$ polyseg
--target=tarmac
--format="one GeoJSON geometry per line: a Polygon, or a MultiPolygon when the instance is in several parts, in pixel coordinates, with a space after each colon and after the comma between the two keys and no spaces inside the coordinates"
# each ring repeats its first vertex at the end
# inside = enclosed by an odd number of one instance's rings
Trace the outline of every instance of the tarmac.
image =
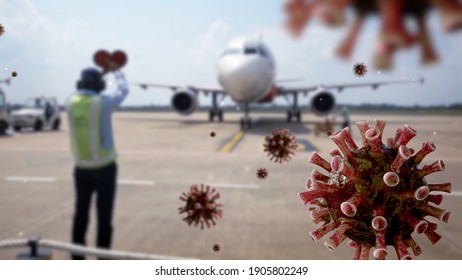
{"type": "MultiPolygon", "coordinates": [[[[298,193],[305,190],[305,182],[314,166],[308,163],[308,157],[314,150],[330,161],[329,151],[336,147],[326,134],[315,136],[312,123],[321,120],[309,114],[303,114],[303,123],[285,123],[285,113],[252,112],[254,126],[244,133],[239,130],[240,112],[225,113],[225,122],[208,122],[206,112],[198,112],[188,117],[180,116],[173,112],[116,112],[113,117],[119,169],[114,225],[113,249],[118,250],[183,258],[206,259],[293,259],[350,260],[355,252],[344,242],[332,253],[323,244],[332,233],[315,243],[307,233],[320,226],[312,223],[307,209],[298,198],[298,193]],[[179,198],[191,185],[203,183],[215,188],[221,195],[219,202],[223,203],[223,216],[216,225],[202,230],[186,224],[178,212],[183,203],[179,198]],[[264,137],[270,134],[273,128],[287,128],[294,133],[301,144],[294,157],[288,162],[280,164],[272,162],[263,150],[264,137]],[[259,181],[255,171],[262,166],[270,171],[268,178],[259,181]],[[215,243],[221,247],[219,251],[212,250],[215,243]]],[[[0,136],[0,240],[35,237],[69,242],[74,203],[73,170],[67,122],[64,113],[61,131],[23,131],[7,136],[0,136]]],[[[410,113],[406,115],[388,114],[351,114],[353,139],[361,147],[361,139],[354,121],[382,119],[387,122],[383,138],[394,137],[395,131],[406,123],[415,129],[419,134],[407,145],[417,150],[430,138],[435,144],[437,149],[427,157],[423,164],[429,164],[439,158],[444,159],[446,170],[425,177],[429,183],[452,182],[452,194],[446,194],[440,207],[451,211],[448,224],[428,218],[439,225],[437,231],[443,238],[433,246],[426,236],[413,233],[413,237],[424,251],[414,259],[462,259],[462,116],[437,115],[425,116],[410,113]]],[[[15,259],[18,254],[28,250],[24,248],[0,249],[0,259],[15,259]]],[[[94,246],[96,219],[93,206],[87,240],[88,246],[94,246]]],[[[53,259],[70,259],[67,252],[53,251],[53,259]]],[[[387,259],[396,259],[396,253],[390,246],[387,259]]]]}

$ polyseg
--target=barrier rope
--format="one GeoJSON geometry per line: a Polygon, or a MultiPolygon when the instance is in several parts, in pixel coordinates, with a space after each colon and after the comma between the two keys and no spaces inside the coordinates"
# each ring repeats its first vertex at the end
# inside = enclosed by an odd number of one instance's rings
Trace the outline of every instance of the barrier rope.
{"type": "Polygon", "coordinates": [[[62,251],[66,251],[70,253],[78,255],[93,256],[103,259],[134,260],[184,260],[188,258],[183,258],[161,255],[138,253],[105,249],[101,248],[89,247],[81,245],[72,244],[54,240],[36,238],[24,239],[12,239],[0,241],[0,249],[21,247],[30,246],[31,248],[38,247],[42,247],[62,251]]]}

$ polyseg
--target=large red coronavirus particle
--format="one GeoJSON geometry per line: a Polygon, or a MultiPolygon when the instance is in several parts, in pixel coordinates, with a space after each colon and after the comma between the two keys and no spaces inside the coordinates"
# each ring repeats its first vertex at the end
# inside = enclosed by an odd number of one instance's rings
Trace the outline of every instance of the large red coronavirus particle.
{"type": "Polygon", "coordinates": [[[385,69],[392,67],[392,56],[395,51],[401,48],[407,48],[416,44],[420,44],[422,56],[422,63],[432,63],[438,60],[437,55],[432,45],[426,19],[427,14],[433,9],[438,9],[442,25],[446,32],[452,32],[462,28],[462,5],[459,0],[288,0],[285,6],[285,10],[288,16],[286,26],[293,35],[299,36],[310,18],[315,17],[319,18],[321,22],[328,26],[340,26],[346,24],[346,11],[348,7],[355,11],[356,16],[347,35],[336,51],[337,55],[343,58],[350,58],[362,26],[369,14],[379,14],[382,23],[379,36],[377,40],[374,64],[376,68],[385,69]],[[407,17],[412,18],[416,23],[418,31],[414,33],[409,31],[404,22],[407,17]]]}
{"type": "Polygon", "coordinates": [[[183,220],[189,225],[193,224],[196,228],[199,224],[202,230],[204,228],[204,224],[208,227],[216,224],[215,219],[222,217],[222,209],[219,209],[224,205],[216,203],[216,200],[220,198],[220,194],[214,189],[207,185],[201,184],[200,188],[196,185],[191,186],[189,193],[184,193],[180,196],[180,200],[185,201],[186,205],[178,209],[180,214],[187,212],[187,216],[183,220]]]}
{"type": "Polygon", "coordinates": [[[278,163],[282,163],[284,161],[289,161],[294,154],[296,149],[298,145],[295,135],[287,129],[281,129],[279,132],[278,129],[273,129],[272,135],[265,137],[264,151],[268,152],[268,156],[270,156],[270,160],[273,160],[278,163]]]}
{"type": "Polygon", "coordinates": [[[357,249],[353,259],[369,259],[370,248],[374,248],[373,255],[376,259],[385,259],[388,253],[387,246],[393,246],[399,259],[412,259],[408,249],[410,247],[416,257],[423,252],[411,236],[413,232],[426,235],[433,245],[442,237],[436,232],[437,225],[426,218],[430,216],[447,223],[451,212],[432,206],[442,203],[442,194],[428,194],[432,192],[451,192],[451,183],[429,184],[424,177],[432,173],[444,170],[444,162],[440,159],[429,165],[418,167],[426,155],[435,150],[435,146],[430,140],[417,152],[405,145],[416,135],[416,131],[407,125],[402,129],[398,129],[394,138],[388,138],[385,144],[381,143],[385,122],[377,119],[374,127],[369,126],[366,121],[356,122],[362,137],[363,147],[358,148],[352,138],[347,127],[329,137],[339,146],[331,152],[332,159],[330,163],[313,151],[309,161],[327,171],[329,176],[314,169],[306,183],[307,191],[298,194],[304,205],[308,204],[311,218],[315,224],[322,222],[321,228],[309,232],[315,242],[333,230],[333,235],[324,243],[331,252],[347,238],[351,239],[349,245],[357,249]]]}

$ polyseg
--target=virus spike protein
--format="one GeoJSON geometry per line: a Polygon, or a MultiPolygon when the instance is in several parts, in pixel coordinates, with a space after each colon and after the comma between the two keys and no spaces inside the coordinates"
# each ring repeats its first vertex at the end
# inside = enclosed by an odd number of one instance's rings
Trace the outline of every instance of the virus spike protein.
{"type": "Polygon", "coordinates": [[[180,196],[180,200],[187,202],[185,206],[179,208],[179,213],[181,214],[186,212],[187,216],[183,220],[189,225],[193,224],[196,228],[199,224],[202,230],[204,228],[204,224],[208,227],[216,224],[215,220],[222,216],[222,211],[220,208],[224,205],[220,204],[217,204],[216,200],[220,198],[220,194],[216,192],[214,188],[210,188],[210,186],[206,185],[204,190],[204,184],[201,184],[200,189],[195,185],[191,186],[189,193],[184,193],[180,196]]]}
{"type": "Polygon", "coordinates": [[[375,127],[370,127],[366,121],[357,123],[362,136],[364,146],[360,148],[351,143],[351,135],[347,129],[331,137],[343,153],[343,155],[334,152],[331,164],[316,153],[311,154],[309,162],[319,166],[329,173],[329,177],[316,170],[307,181],[307,191],[299,192],[299,197],[305,205],[310,204],[310,216],[314,223],[325,222],[319,229],[311,231],[310,235],[315,242],[331,231],[335,232],[325,244],[331,252],[345,239],[350,238],[350,245],[357,249],[353,259],[367,259],[372,248],[375,259],[384,259],[388,254],[387,246],[394,246],[399,259],[411,259],[408,247],[416,257],[423,251],[410,236],[413,232],[426,235],[433,245],[442,237],[435,231],[438,225],[423,218],[430,216],[447,223],[451,212],[430,205],[429,203],[440,204],[443,196],[428,194],[435,191],[451,193],[451,183],[428,184],[424,177],[431,173],[444,170],[444,164],[441,159],[432,164],[419,168],[419,164],[426,155],[435,150],[433,142],[426,142],[421,150],[411,157],[412,151],[406,145],[416,134],[415,130],[406,125],[404,129],[397,130],[395,138],[388,138],[388,146],[381,142],[385,121],[376,121],[375,127]]]}

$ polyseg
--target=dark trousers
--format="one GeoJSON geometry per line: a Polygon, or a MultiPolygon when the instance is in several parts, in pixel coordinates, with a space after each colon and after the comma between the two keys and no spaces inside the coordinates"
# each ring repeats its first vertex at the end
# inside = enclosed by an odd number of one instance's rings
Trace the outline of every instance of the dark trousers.
{"type": "MultiPolygon", "coordinates": [[[[97,206],[97,235],[96,246],[102,248],[110,248],[112,236],[112,216],[116,190],[117,164],[113,163],[100,169],[87,169],[75,168],[74,173],[75,189],[76,193],[75,210],[72,231],[72,243],[86,245],[85,238],[89,222],[89,215],[92,195],[95,191],[97,195],[96,208],[97,206]]],[[[84,256],[72,255],[72,259],[84,259],[84,256]]]]}

